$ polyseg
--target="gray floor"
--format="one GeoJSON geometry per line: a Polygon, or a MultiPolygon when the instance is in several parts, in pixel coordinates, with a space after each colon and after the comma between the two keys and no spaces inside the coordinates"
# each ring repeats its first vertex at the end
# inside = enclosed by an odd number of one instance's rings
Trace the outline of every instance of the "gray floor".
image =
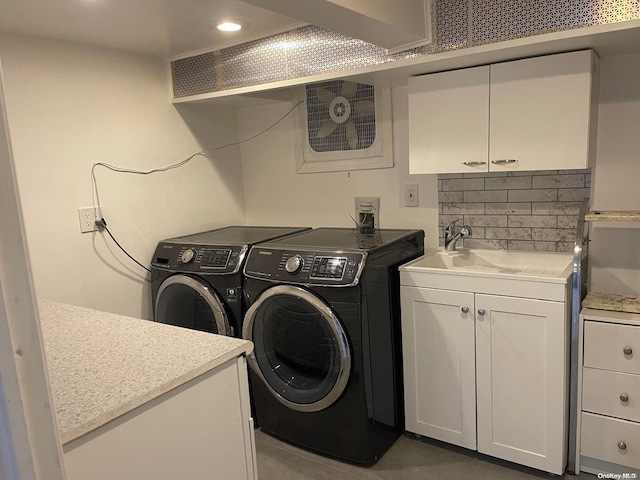
{"type": "MultiPolygon", "coordinates": [[[[400,437],[390,449],[376,465],[369,467],[360,467],[330,459],[299,449],[257,430],[256,432],[258,475],[259,480],[384,480],[467,479],[476,480],[560,479],[560,477],[529,469],[475,454],[469,451],[428,440],[418,439],[409,434],[400,437]]],[[[581,479],[596,480],[595,476],[584,473],[578,476],[564,475],[566,479],[581,479]]]]}

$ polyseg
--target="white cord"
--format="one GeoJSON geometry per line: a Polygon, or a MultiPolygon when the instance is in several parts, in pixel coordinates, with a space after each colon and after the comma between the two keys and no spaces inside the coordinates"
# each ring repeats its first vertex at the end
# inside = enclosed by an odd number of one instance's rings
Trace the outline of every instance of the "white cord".
{"type": "Polygon", "coordinates": [[[276,126],[281,122],[295,109],[304,101],[299,101],[277,121],[262,131],[246,139],[230,143],[211,149],[204,150],[193,154],[187,158],[177,163],[164,167],[160,167],[145,171],[120,167],[103,162],[94,162],[91,169],[92,193],[92,199],[94,212],[98,218],[103,219],[97,181],[95,174],[96,167],[100,166],[116,172],[143,175],[147,175],[160,172],[164,172],[181,167],[197,156],[202,156],[213,161],[205,152],[212,152],[221,150],[228,147],[242,144],[252,140],[265,133],[276,126]]]}
{"type": "Polygon", "coordinates": [[[214,159],[208,156],[205,152],[211,152],[221,150],[228,147],[242,144],[254,139],[272,129],[282,121],[295,109],[304,101],[299,101],[286,113],[277,121],[262,131],[244,140],[229,143],[213,149],[206,150],[192,154],[187,158],[177,163],[164,167],[160,167],[145,171],[126,168],[113,165],[103,162],[94,162],[91,169],[92,198],[94,213],[98,219],[102,222],[104,228],[119,248],[132,260],[146,270],[151,271],[140,263],[125,250],[106,227],[106,222],[102,213],[97,180],[95,173],[96,167],[100,166],[119,173],[125,173],[141,175],[149,175],[155,173],[164,172],[181,167],[197,156],[202,156],[213,161],[214,159]]]}

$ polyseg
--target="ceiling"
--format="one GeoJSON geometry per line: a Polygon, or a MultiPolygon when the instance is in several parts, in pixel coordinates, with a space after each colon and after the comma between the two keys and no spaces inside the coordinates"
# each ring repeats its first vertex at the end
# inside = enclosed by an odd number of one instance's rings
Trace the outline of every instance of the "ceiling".
{"type": "Polygon", "coordinates": [[[103,46],[166,57],[172,57],[203,50],[211,50],[264,37],[301,26],[301,21],[235,0],[15,0],[0,0],[0,32],[14,33],[103,46]],[[235,18],[249,25],[239,32],[223,33],[214,28],[217,20],[225,18],[235,18]]]}

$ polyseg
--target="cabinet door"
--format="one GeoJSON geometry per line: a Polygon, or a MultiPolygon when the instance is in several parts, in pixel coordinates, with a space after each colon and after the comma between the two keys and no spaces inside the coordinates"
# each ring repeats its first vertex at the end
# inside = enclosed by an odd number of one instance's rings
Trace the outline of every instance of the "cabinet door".
{"type": "Polygon", "coordinates": [[[556,474],[562,474],[566,463],[568,366],[567,327],[564,303],[476,294],[476,331],[478,448],[479,452],[556,474]]]}
{"type": "Polygon", "coordinates": [[[475,356],[473,307],[474,299],[472,293],[409,287],[401,287],[402,315],[406,430],[471,449],[476,448],[475,411],[475,356]]]}
{"type": "Polygon", "coordinates": [[[442,173],[469,173],[487,171],[489,123],[489,66],[432,74],[409,78],[409,153],[411,174],[442,173]]]}
{"type": "Polygon", "coordinates": [[[592,77],[591,72],[595,57],[591,51],[581,51],[564,54],[552,55],[491,65],[491,80],[490,151],[489,158],[491,171],[520,170],[544,170],[585,168],[589,166],[592,99],[592,77]],[[500,163],[509,160],[518,160],[514,163],[500,163]]]}

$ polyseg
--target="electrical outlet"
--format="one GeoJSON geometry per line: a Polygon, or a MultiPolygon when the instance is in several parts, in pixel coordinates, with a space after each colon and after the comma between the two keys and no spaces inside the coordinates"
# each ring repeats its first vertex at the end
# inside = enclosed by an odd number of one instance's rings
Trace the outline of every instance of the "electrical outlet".
{"type": "Polygon", "coordinates": [[[418,207],[418,184],[406,184],[404,187],[405,207],[418,207]]]}
{"type": "Polygon", "coordinates": [[[355,197],[355,212],[358,224],[361,228],[378,229],[379,227],[379,213],[380,201],[379,197],[355,197]]]}
{"type": "Polygon", "coordinates": [[[81,233],[85,233],[99,230],[95,223],[98,218],[96,214],[98,210],[93,207],[83,207],[78,209],[78,213],[80,225],[80,229],[81,233]]]}

